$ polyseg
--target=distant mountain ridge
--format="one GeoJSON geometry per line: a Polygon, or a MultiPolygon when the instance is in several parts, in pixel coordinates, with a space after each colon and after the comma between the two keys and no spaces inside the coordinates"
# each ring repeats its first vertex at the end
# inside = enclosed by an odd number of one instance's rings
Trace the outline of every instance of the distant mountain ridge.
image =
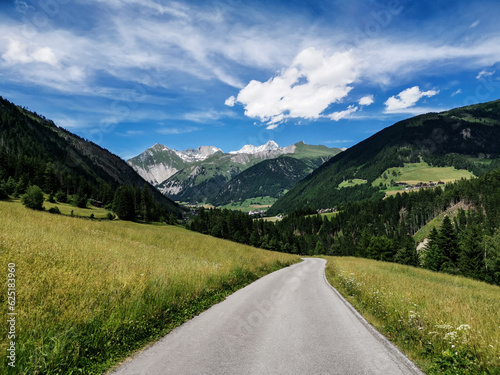
{"type": "MultiPolygon", "coordinates": [[[[198,202],[211,202],[229,181],[247,169],[265,160],[274,159],[287,154],[297,159],[315,159],[306,165],[318,165],[339,153],[340,149],[323,146],[311,146],[301,142],[285,147],[281,147],[275,142],[271,140],[260,146],[246,145],[239,150],[223,153],[219,148],[212,146],[204,146],[183,151],[172,150],[165,146],[157,144],[132,159],[128,160],[129,165],[137,171],[137,173],[157,187],[162,193],[174,200],[193,203],[198,202]]],[[[300,166],[302,173],[310,167],[300,166]]],[[[228,197],[231,201],[235,198],[228,197]]],[[[288,186],[289,182],[283,184],[288,186]]]]}

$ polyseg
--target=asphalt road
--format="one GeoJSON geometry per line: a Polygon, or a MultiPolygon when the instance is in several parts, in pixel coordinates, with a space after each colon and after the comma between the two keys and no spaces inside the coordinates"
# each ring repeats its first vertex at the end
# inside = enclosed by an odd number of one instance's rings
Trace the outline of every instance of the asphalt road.
{"type": "Polygon", "coordinates": [[[324,275],[325,260],[320,259],[308,259],[300,263],[265,276],[176,329],[162,339],[116,369],[113,375],[145,375],[222,374],[239,375],[250,374],[267,375],[290,374],[340,375],[383,374],[423,374],[412,363],[359,316],[355,311],[327,282],[324,275]]]}

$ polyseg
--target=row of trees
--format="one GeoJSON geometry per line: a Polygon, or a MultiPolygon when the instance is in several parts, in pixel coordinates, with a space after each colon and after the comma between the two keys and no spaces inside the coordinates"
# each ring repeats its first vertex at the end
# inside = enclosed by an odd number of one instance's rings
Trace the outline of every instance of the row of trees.
{"type": "Polygon", "coordinates": [[[356,256],[424,267],[432,270],[452,273],[500,284],[500,255],[499,249],[500,207],[500,169],[471,180],[462,180],[453,184],[447,184],[444,189],[438,188],[400,194],[381,200],[368,200],[341,205],[339,214],[330,219],[310,214],[312,210],[306,208],[295,212],[276,223],[260,220],[252,220],[247,214],[225,210],[200,210],[198,216],[189,224],[189,228],[196,231],[267,249],[307,255],[318,254],[356,256]],[[455,218],[445,217],[441,226],[431,233],[428,244],[419,254],[412,236],[435,217],[459,203],[468,210],[459,209],[455,218]]]}
{"type": "MultiPolygon", "coordinates": [[[[173,224],[177,222],[175,215],[171,214],[160,204],[156,202],[146,183],[142,189],[134,186],[124,185],[119,186],[115,193],[113,198],[106,208],[111,209],[123,220],[139,220],[147,222],[165,222],[173,224]]],[[[45,200],[44,191],[38,185],[31,185],[25,189],[14,191],[14,195],[22,194],[21,197],[22,202],[26,207],[37,210],[43,210],[43,204],[45,200]]],[[[57,192],[55,195],[50,192],[45,191],[48,196],[47,200],[51,202],[70,203],[77,207],[86,208],[88,204],[88,199],[80,193],[69,197],[62,191],[57,192]]],[[[8,198],[12,194],[12,190],[0,185],[0,199],[8,198]]]]}

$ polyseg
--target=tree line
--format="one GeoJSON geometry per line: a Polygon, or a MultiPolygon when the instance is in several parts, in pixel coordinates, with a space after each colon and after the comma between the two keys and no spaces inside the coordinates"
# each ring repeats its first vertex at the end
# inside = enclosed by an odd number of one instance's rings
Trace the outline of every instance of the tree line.
{"type": "Polygon", "coordinates": [[[492,283],[500,284],[500,187],[500,169],[470,180],[462,180],[439,188],[422,190],[415,192],[398,194],[382,200],[367,200],[339,205],[339,213],[330,219],[314,214],[315,210],[304,208],[296,211],[275,223],[261,219],[255,221],[245,213],[214,209],[200,209],[197,215],[188,226],[192,230],[266,249],[305,255],[327,255],[354,256],[400,263],[474,278],[492,283]],[[430,233],[428,244],[418,253],[413,235],[437,216],[459,203],[467,210],[459,208],[456,217],[445,216],[441,225],[430,233]]]}

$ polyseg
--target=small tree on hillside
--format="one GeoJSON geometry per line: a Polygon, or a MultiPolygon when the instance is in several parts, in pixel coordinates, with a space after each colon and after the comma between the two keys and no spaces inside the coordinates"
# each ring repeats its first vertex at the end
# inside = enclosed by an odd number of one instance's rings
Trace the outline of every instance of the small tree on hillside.
{"type": "Polygon", "coordinates": [[[33,185],[28,187],[26,192],[22,197],[22,202],[26,207],[37,210],[43,210],[43,206],[44,198],[42,190],[37,186],[33,185]]]}

